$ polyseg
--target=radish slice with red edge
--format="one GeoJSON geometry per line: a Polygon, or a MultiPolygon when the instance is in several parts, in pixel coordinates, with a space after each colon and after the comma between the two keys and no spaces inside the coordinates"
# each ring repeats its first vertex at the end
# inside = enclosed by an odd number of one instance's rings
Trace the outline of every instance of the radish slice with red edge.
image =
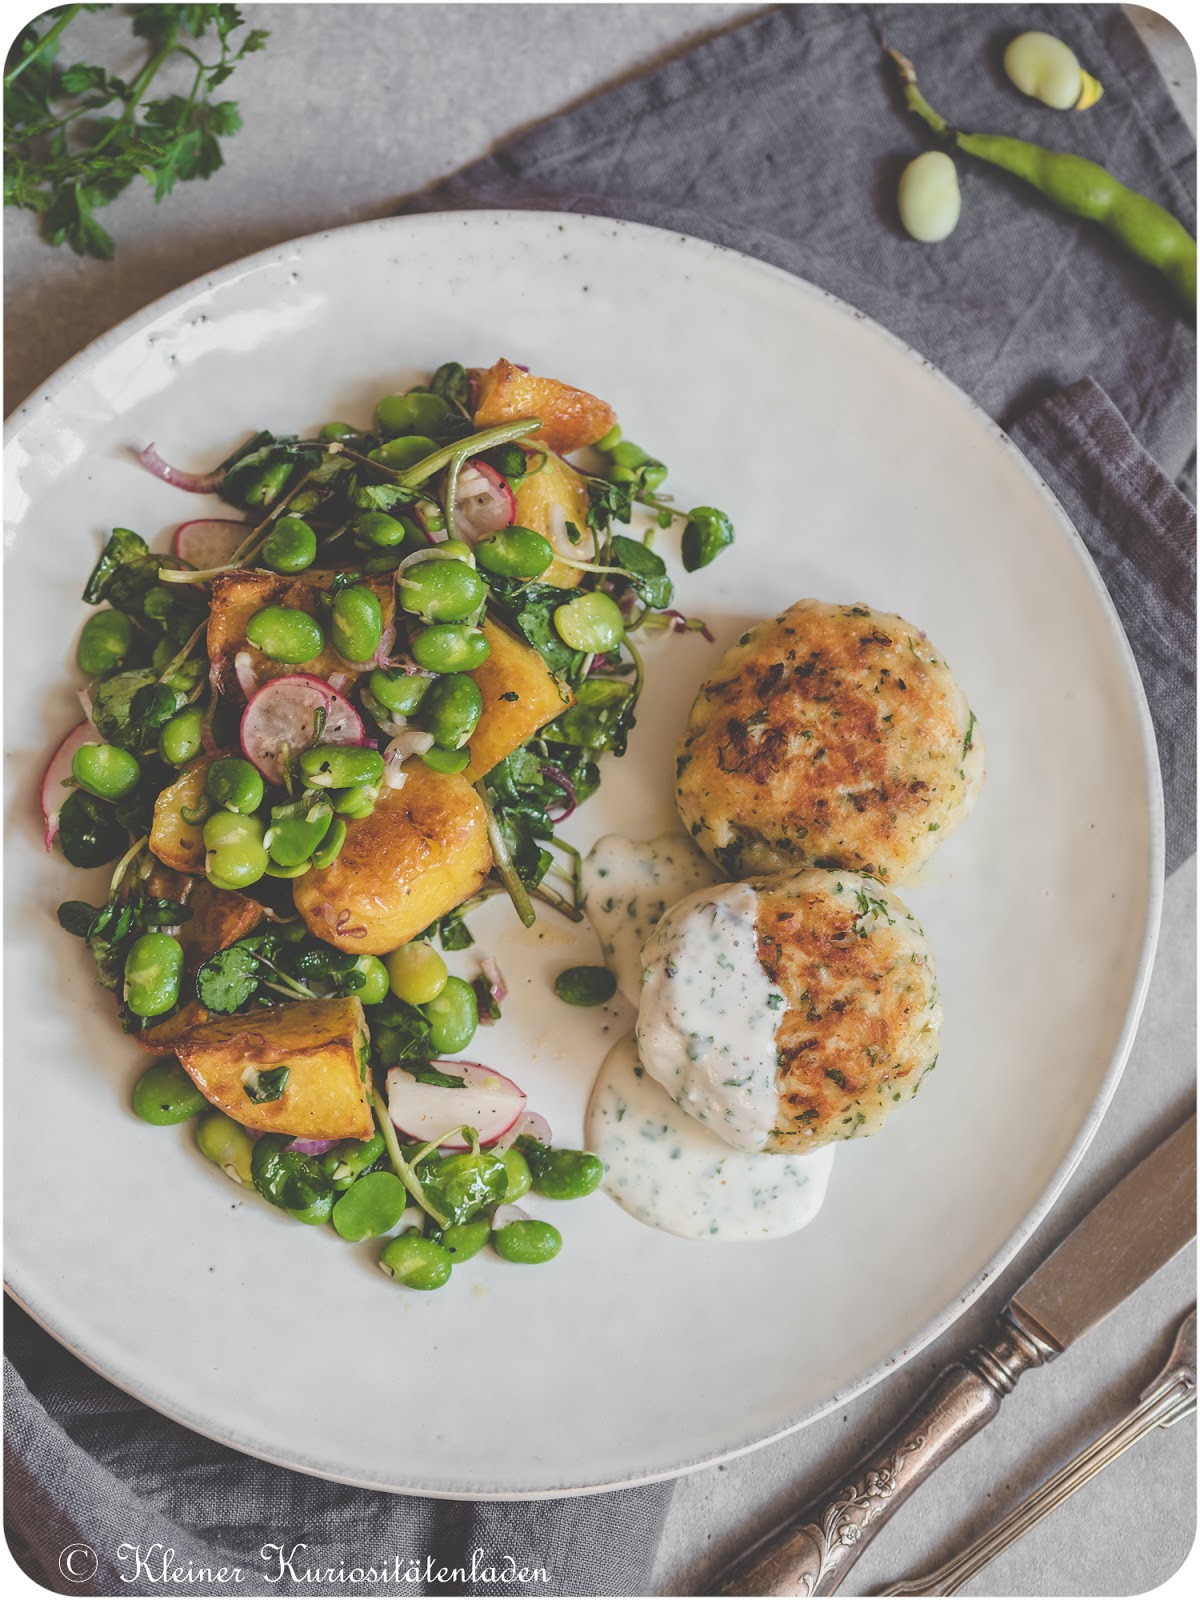
{"type": "Polygon", "coordinates": [[[187,472],[172,466],[163,459],[152,442],[139,453],[139,459],[144,467],[159,479],[185,491],[196,493],[209,493],[215,491],[224,480],[226,469],[220,468],[208,473],[199,474],[187,472]]]}
{"type": "Polygon", "coordinates": [[[500,1151],[511,1147],[520,1136],[528,1136],[547,1146],[552,1143],[552,1131],[546,1119],[536,1112],[526,1111],[519,1117],[510,1130],[497,1141],[494,1148],[500,1151]]]}
{"type": "Polygon", "coordinates": [[[45,825],[44,836],[45,849],[51,850],[59,829],[59,818],[61,809],[71,790],[63,785],[72,777],[72,764],[75,753],[85,743],[102,742],[96,728],[89,722],[85,721],[76,726],[59,745],[46,768],[41,785],[40,798],[45,825]]]}
{"type": "Polygon", "coordinates": [[[271,679],[250,698],[240,723],[240,740],[243,753],[272,784],[284,783],[283,760],[318,744],[362,745],[365,741],[364,725],[354,706],[321,678],[308,674],[289,674],[271,679]]]}
{"type": "Polygon", "coordinates": [[[181,524],[174,535],[174,553],[190,566],[200,571],[228,565],[251,530],[249,525],[234,519],[197,519],[181,524]]]}
{"type": "Polygon", "coordinates": [[[492,533],[511,526],[515,518],[515,498],[508,484],[494,468],[480,459],[473,459],[464,465],[459,477],[455,502],[455,526],[458,536],[469,543],[476,543],[492,533]]]}
{"type": "MultiPolygon", "coordinates": [[[[474,1128],[482,1146],[494,1144],[519,1120],[527,1100],[522,1090],[508,1078],[488,1067],[450,1059],[431,1063],[437,1072],[462,1080],[461,1087],[419,1082],[416,1076],[401,1067],[392,1067],[387,1076],[388,1112],[394,1125],[409,1138],[426,1143],[462,1126],[474,1128]]],[[[458,1151],[469,1149],[466,1141],[458,1137],[447,1140],[441,1148],[458,1151]]]]}

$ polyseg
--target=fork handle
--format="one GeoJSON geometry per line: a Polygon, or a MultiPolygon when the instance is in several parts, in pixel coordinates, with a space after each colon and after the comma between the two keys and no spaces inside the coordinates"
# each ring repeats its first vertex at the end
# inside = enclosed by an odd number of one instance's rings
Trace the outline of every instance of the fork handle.
{"type": "Polygon", "coordinates": [[[812,1596],[833,1594],[876,1532],[935,1469],[995,1416],[1002,1401],[1025,1370],[1042,1364],[1055,1353],[1034,1331],[1023,1326],[1012,1312],[1003,1313],[987,1341],[970,1352],[965,1362],[948,1366],[894,1430],[861,1460],[846,1479],[785,1519],[730,1567],[720,1581],[718,1593],[742,1596],[812,1596]]]}
{"type": "Polygon", "coordinates": [[[1156,1428],[1168,1426],[1196,1409],[1196,1388],[1178,1377],[1159,1387],[1111,1429],[1084,1450],[992,1528],[936,1569],[876,1591],[881,1596],[951,1596],[992,1561],[1113,1461],[1156,1428]]]}

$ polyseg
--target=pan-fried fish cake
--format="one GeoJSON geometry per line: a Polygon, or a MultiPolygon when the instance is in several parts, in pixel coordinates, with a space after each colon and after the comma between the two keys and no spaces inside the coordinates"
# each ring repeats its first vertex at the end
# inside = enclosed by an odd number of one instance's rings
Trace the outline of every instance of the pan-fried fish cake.
{"type": "Polygon", "coordinates": [[[789,876],[757,877],[697,891],[666,911],[643,950],[645,969],[637,1032],[640,1062],[680,1105],[737,1150],[801,1152],[876,1131],[891,1112],[914,1095],[923,1076],[936,1062],[942,1014],[932,956],[921,925],[899,898],[877,879],[844,870],[808,869],[789,876]]]}
{"type": "Polygon", "coordinates": [[[698,693],[677,756],[676,802],[683,822],[700,848],[730,876],[791,870],[798,866],[847,867],[896,883],[911,875],[970,812],[984,778],[984,743],[970,706],[941,655],[922,632],[899,616],[867,607],[802,600],[743,634],[698,693]]]}

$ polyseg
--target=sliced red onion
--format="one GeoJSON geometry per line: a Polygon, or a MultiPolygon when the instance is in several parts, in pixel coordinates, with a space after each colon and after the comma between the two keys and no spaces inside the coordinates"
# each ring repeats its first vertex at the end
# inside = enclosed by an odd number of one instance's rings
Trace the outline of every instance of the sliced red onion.
{"type": "Polygon", "coordinates": [[[307,1139],[295,1138],[288,1148],[299,1154],[311,1156],[318,1156],[324,1154],[341,1141],[336,1139],[307,1139]]]}
{"type": "Polygon", "coordinates": [[[44,843],[47,850],[51,849],[59,830],[59,818],[62,806],[71,791],[65,785],[72,775],[72,764],[75,753],[83,744],[94,741],[100,742],[100,736],[89,721],[77,725],[57,747],[44,773],[40,793],[40,798],[44,821],[44,843]]]}
{"type": "Polygon", "coordinates": [[[574,811],[578,804],[577,796],[572,780],[562,769],[552,763],[542,763],[540,767],[541,772],[564,793],[567,803],[565,809],[558,812],[551,820],[555,822],[565,821],[574,811]]]}
{"type": "Polygon", "coordinates": [[[334,932],[345,937],[356,938],[365,936],[367,932],[365,925],[350,923],[351,911],[344,907],[337,917],[334,927],[334,932]]]}
{"type": "Polygon", "coordinates": [[[473,459],[464,464],[458,480],[455,502],[455,527],[458,537],[474,544],[492,533],[512,525],[515,518],[515,498],[509,485],[495,469],[480,459],[473,459]]]}
{"type": "Polygon", "coordinates": [[[401,764],[410,757],[422,754],[433,746],[435,742],[432,735],[421,730],[406,728],[393,737],[384,751],[384,782],[393,789],[402,788],[405,779],[401,764]]]}
{"type": "Polygon", "coordinates": [[[549,507],[547,538],[558,554],[569,559],[585,561],[592,561],[597,553],[593,531],[585,527],[577,529],[581,536],[577,543],[573,543],[567,529],[568,520],[566,509],[561,503],[555,502],[549,507]]]}
{"type": "Polygon", "coordinates": [[[493,1215],[493,1230],[498,1229],[515,1222],[530,1220],[529,1214],[517,1205],[509,1203],[505,1203],[497,1207],[493,1215]]]}
{"type": "Polygon", "coordinates": [[[346,689],[351,683],[353,678],[352,674],[335,670],[329,674],[328,681],[331,687],[339,694],[344,693],[346,689]]]}
{"type": "Polygon", "coordinates": [[[390,665],[389,654],[395,641],[396,629],[393,621],[385,628],[374,656],[372,664],[377,668],[383,669],[390,665]]]}
{"type": "Polygon", "coordinates": [[[140,462],[157,478],[183,490],[195,493],[210,493],[217,489],[225,478],[225,468],[220,468],[208,473],[200,474],[186,472],[170,465],[159,455],[153,442],[139,453],[140,462]]]}
{"type": "Polygon", "coordinates": [[[481,962],[481,969],[491,988],[491,992],[497,1004],[501,1004],[507,997],[508,991],[501,971],[495,958],[489,956],[483,958],[481,962]]]}
{"type": "Polygon", "coordinates": [[[664,611],[660,614],[671,618],[673,622],[672,632],[699,632],[709,643],[716,643],[715,637],[709,629],[706,623],[701,622],[698,628],[689,627],[689,623],[693,621],[683,613],[673,608],[664,611]]]}
{"type": "Polygon", "coordinates": [[[239,651],[235,656],[234,661],[235,671],[238,683],[244,697],[248,702],[257,691],[259,686],[253,668],[251,655],[246,651],[239,651]]]}
{"type": "Polygon", "coordinates": [[[173,541],[175,555],[200,572],[228,565],[250,531],[248,524],[232,519],[196,519],[181,524],[177,529],[173,541]]]}

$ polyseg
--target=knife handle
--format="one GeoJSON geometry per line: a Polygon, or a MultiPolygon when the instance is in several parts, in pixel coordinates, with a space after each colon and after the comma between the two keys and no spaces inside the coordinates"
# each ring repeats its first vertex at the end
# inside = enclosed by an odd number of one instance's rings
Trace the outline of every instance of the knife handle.
{"type": "Polygon", "coordinates": [[[921,1483],[956,1450],[991,1420],[1024,1371],[1042,1364],[1056,1353],[1035,1331],[1019,1322],[1015,1313],[1005,1311],[998,1320],[988,1340],[971,1351],[964,1362],[948,1366],[901,1421],[835,1488],[824,1492],[761,1539],[724,1573],[718,1593],[744,1597],[833,1595],[868,1542],[921,1483]]]}

